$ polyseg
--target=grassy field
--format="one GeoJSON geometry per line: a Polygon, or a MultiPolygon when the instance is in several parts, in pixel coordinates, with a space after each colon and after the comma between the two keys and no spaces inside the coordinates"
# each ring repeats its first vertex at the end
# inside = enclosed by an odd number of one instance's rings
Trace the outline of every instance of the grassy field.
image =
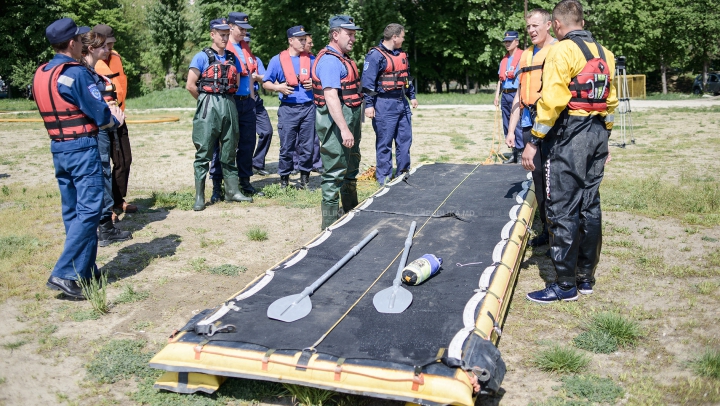
{"type": "MultiPolygon", "coordinates": [[[[146,363],[166,342],[167,336],[200,310],[213,307],[318,232],[320,191],[280,190],[275,176],[252,181],[267,194],[251,204],[218,203],[199,213],[192,212],[192,145],[189,138],[192,112],[181,112],[179,122],[130,126],[134,159],[129,200],[140,206],[140,213],[123,216],[119,226],[134,233],[133,240],[99,250],[98,262],[108,274],[108,285],[92,303],[60,300],[43,285],[63,246],[64,232],[59,213],[59,197],[43,127],[33,123],[0,123],[0,139],[6,147],[0,151],[0,308],[6,316],[6,327],[0,335],[0,404],[201,405],[292,404],[321,405],[401,405],[390,402],[289,385],[230,378],[215,395],[181,395],[157,391],[151,387],[159,374],[146,363]]],[[[720,107],[662,109],[633,113],[635,144],[613,149],[601,190],[603,202],[603,250],[594,294],[575,302],[541,306],[524,300],[526,292],[539,288],[554,268],[544,254],[546,247],[527,249],[499,347],[508,368],[500,398],[479,398],[477,405],[518,405],[557,406],[615,404],[640,405],[720,405],[720,162],[713,158],[720,152],[720,107]]],[[[491,148],[493,112],[430,109],[414,115],[413,161],[480,162],[491,148]]],[[[363,165],[374,164],[371,127],[364,123],[363,165]]],[[[188,92],[150,94],[144,102],[148,107],[188,92]]],[[[374,181],[360,181],[360,199],[374,192],[374,181]]],[[[268,161],[275,165],[278,143],[276,138],[268,161]]]]}

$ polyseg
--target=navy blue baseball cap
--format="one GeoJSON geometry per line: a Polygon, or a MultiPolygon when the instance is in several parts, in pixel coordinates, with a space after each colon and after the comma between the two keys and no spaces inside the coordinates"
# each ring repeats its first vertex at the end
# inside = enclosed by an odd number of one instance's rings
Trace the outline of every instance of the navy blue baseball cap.
{"type": "Polygon", "coordinates": [[[228,24],[227,19],[223,18],[218,18],[220,19],[215,19],[211,20],[209,26],[210,30],[229,30],[230,28],[228,24]]]}
{"type": "Polygon", "coordinates": [[[50,44],[59,44],[71,39],[77,35],[86,33],[90,31],[90,27],[82,26],[78,27],[72,18],[63,18],[55,21],[46,28],[45,35],[50,44]]]}
{"type": "Polygon", "coordinates": [[[354,20],[352,17],[345,15],[337,15],[329,18],[329,24],[330,28],[334,28],[338,27],[350,30],[363,30],[354,24],[354,20]]]}
{"type": "Polygon", "coordinates": [[[242,12],[231,12],[229,14],[228,21],[231,23],[239,26],[246,29],[253,29],[253,27],[248,23],[249,19],[247,14],[242,12]]]}
{"type": "Polygon", "coordinates": [[[303,29],[305,28],[301,25],[297,26],[294,26],[287,30],[287,38],[307,36],[305,35],[309,34],[303,29]]]}
{"type": "Polygon", "coordinates": [[[511,41],[515,40],[519,38],[519,33],[516,31],[506,31],[504,35],[505,36],[503,40],[501,41],[511,41]]]}

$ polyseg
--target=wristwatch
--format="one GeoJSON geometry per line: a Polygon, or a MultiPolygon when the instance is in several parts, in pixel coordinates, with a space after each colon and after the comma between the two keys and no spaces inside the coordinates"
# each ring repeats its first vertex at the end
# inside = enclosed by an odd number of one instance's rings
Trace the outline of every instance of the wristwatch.
{"type": "Polygon", "coordinates": [[[539,146],[542,140],[542,138],[539,138],[533,135],[530,139],[529,142],[530,143],[536,146],[536,147],[539,146]]]}

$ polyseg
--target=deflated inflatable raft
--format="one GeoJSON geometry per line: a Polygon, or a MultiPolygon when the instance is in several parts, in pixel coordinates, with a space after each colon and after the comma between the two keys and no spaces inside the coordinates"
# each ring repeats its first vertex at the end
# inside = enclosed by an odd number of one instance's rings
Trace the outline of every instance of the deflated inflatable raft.
{"type": "Polygon", "coordinates": [[[169,344],[150,361],[150,366],[167,371],[154,387],[182,393],[214,392],[227,376],[290,383],[355,394],[425,404],[473,405],[471,376],[477,376],[484,392],[498,391],[506,370],[497,345],[524,251],[536,203],[532,182],[519,165],[495,165],[489,166],[434,164],[421,166],[384,187],[307,244],[264,273],[220,306],[201,312],[170,338],[169,344]],[[418,222],[408,260],[430,253],[445,259],[440,272],[418,286],[403,286],[412,293],[412,303],[404,312],[396,314],[379,313],[373,305],[373,295],[392,285],[411,221],[418,222]],[[312,310],[305,318],[289,323],[267,318],[267,307],[277,299],[301,292],[347,253],[349,249],[375,228],[380,233],[312,294],[312,310]]]}

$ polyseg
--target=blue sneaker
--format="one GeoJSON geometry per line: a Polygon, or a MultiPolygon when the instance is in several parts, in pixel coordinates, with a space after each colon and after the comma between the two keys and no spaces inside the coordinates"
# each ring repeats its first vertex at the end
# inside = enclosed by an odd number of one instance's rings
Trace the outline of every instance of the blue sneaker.
{"type": "Polygon", "coordinates": [[[569,290],[562,290],[557,283],[553,283],[544,289],[537,291],[528,293],[526,298],[531,301],[544,304],[560,301],[574,301],[578,299],[577,289],[575,286],[569,290]]]}
{"type": "Polygon", "coordinates": [[[577,284],[577,286],[578,292],[584,295],[589,295],[593,293],[593,288],[591,283],[587,282],[581,282],[577,284]]]}

